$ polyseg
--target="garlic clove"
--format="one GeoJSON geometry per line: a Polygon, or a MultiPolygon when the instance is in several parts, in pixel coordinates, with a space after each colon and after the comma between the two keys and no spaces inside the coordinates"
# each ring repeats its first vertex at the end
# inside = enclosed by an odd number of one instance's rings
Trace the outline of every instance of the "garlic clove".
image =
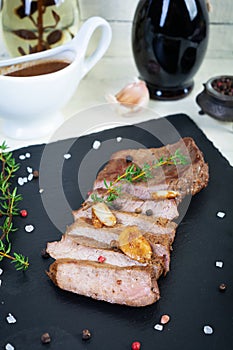
{"type": "Polygon", "coordinates": [[[178,191],[168,190],[158,190],[160,191],[152,192],[151,197],[152,199],[156,200],[173,199],[174,199],[180,196],[180,193],[178,191]]]}
{"type": "Polygon", "coordinates": [[[115,216],[108,207],[105,203],[100,202],[92,206],[92,221],[94,226],[97,227],[102,227],[104,224],[104,226],[113,227],[115,224],[116,226],[116,218],[115,216]]]}
{"type": "Polygon", "coordinates": [[[147,106],[149,101],[149,92],[147,87],[144,81],[138,80],[134,82],[127,85],[115,95],[109,94],[105,96],[107,101],[112,104],[113,104],[116,110],[119,114],[127,114],[138,111],[142,108],[147,106]]]}
{"type": "Polygon", "coordinates": [[[123,253],[132,259],[140,262],[145,263],[150,261],[152,257],[152,249],[150,244],[143,235],[142,235],[137,226],[128,226],[120,233],[118,241],[119,243],[119,247],[123,253]]]}

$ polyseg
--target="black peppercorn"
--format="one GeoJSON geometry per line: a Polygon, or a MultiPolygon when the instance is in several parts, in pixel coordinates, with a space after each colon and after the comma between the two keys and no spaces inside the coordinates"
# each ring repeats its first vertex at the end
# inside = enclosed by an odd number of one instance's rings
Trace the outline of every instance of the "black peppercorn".
{"type": "Polygon", "coordinates": [[[153,215],[153,211],[151,209],[147,209],[149,210],[146,210],[146,215],[148,216],[152,216],[153,215]]]}
{"type": "Polygon", "coordinates": [[[42,334],[41,338],[41,342],[44,344],[47,344],[51,342],[51,338],[49,334],[50,333],[46,333],[42,334]]]}
{"type": "Polygon", "coordinates": [[[89,340],[91,337],[91,333],[88,329],[84,329],[82,332],[82,339],[85,340],[89,340]]]}
{"type": "Polygon", "coordinates": [[[117,240],[111,240],[110,245],[110,247],[114,250],[118,250],[119,248],[119,244],[117,240]]]}
{"type": "Polygon", "coordinates": [[[41,254],[42,258],[47,259],[50,257],[49,253],[47,252],[45,248],[43,250],[42,248],[41,254]]]}
{"type": "Polygon", "coordinates": [[[33,176],[34,178],[38,178],[39,176],[39,171],[38,170],[34,170],[33,172],[33,176]]]}
{"type": "Polygon", "coordinates": [[[140,214],[142,212],[141,208],[136,208],[135,211],[135,213],[140,214]]]}
{"type": "Polygon", "coordinates": [[[126,163],[131,163],[133,161],[133,157],[129,155],[127,155],[126,158],[126,163]]]}
{"type": "Polygon", "coordinates": [[[233,94],[233,79],[232,79],[228,77],[221,77],[223,78],[215,79],[212,83],[212,87],[219,93],[223,95],[232,96],[233,94]]]}
{"type": "Polygon", "coordinates": [[[222,293],[223,292],[225,291],[227,287],[226,284],[222,283],[219,285],[219,289],[222,293]]]}

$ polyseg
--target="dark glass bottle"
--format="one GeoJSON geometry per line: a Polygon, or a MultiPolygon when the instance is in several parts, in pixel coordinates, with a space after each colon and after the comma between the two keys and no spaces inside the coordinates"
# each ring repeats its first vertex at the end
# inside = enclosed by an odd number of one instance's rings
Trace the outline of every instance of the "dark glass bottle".
{"type": "Polygon", "coordinates": [[[205,0],[140,0],[135,13],[132,30],[132,45],[135,62],[141,78],[145,81],[149,89],[151,98],[168,100],[181,98],[187,95],[193,89],[193,77],[199,68],[203,60],[207,48],[208,40],[208,13],[205,0]]]}

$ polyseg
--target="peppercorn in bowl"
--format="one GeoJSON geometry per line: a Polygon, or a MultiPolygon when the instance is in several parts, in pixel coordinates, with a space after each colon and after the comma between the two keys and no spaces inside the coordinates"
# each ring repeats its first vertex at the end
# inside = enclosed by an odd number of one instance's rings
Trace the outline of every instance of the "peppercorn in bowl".
{"type": "Polygon", "coordinates": [[[203,113],[205,113],[216,119],[223,121],[233,121],[233,76],[221,75],[223,76],[218,76],[210,78],[204,85],[204,90],[197,96],[196,101],[201,108],[203,113]]]}

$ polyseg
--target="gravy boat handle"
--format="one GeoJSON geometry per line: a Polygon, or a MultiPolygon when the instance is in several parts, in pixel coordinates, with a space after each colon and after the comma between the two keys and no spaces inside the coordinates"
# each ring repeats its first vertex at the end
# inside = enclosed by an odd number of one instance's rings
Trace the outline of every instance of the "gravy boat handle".
{"type": "Polygon", "coordinates": [[[97,17],[92,17],[85,21],[78,32],[74,39],[69,43],[76,52],[76,54],[80,59],[80,54],[84,60],[83,63],[81,77],[81,79],[91,70],[96,63],[100,60],[107,50],[110,44],[112,37],[112,31],[110,26],[108,22],[104,19],[96,16],[97,17]],[[101,28],[101,35],[94,51],[89,57],[85,57],[90,40],[93,34],[97,28],[101,28]]]}

